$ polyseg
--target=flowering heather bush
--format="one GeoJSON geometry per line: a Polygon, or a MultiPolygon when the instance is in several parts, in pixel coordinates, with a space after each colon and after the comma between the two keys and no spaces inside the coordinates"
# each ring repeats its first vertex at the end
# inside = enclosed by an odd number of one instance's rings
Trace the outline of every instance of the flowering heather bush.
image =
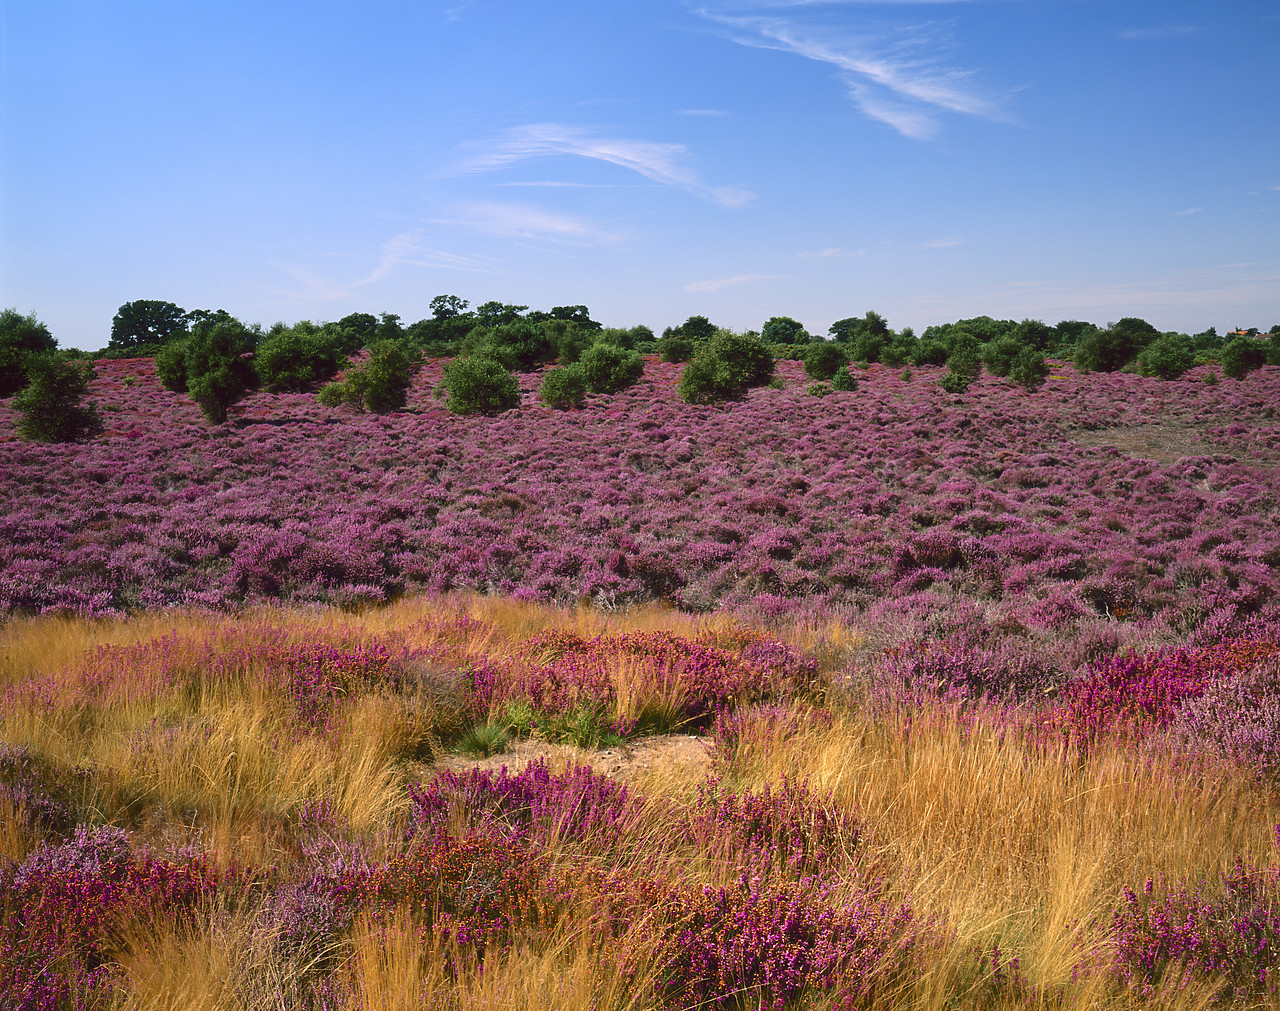
{"type": "Polygon", "coordinates": [[[1198,697],[1188,700],[1182,707],[1173,725],[1175,739],[1180,739],[1191,750],[1202,750],[1219,755],[1246,769],[1253,769],[1264,775],[1273,775],[1280,770],[1280,663],[1273,657],[1252,669],[1227,670],[1221,678],[1210,683],[1198,697]]]}
{"type": "Polygon", "coordinates": [[[664,996],[668,1007],[759,1008],[783,1009],[804,993],[834,991],[836,1008],[874,1006],[878,991],[910,974],[924,934],[908,907],[865,898],[838,905],[827,888],[811,879],[795,882],[743,878],[736,886],[716,889],[677,885],[651,898],[651,906],[666,925],[660,959],[666,983],[664,996]]]}
{"type": "Polygon", "coordinates": [[[1166,729],[1173,725],[1185,704],[1197,698],[1220,679],[1238,676],[1280,651],[1277,643],[1236,640],[1197,649],[1160,649],[1145,654],[1114,657],[1096,663],[1091,669],[1068,684],[1062,702],[1049,714],[1045,723],[1087,745],[1105,734],[1145,734],[1154,729],[1166,729]]]}
{"type": "Polygon", "coordinates": [[[42,833],[65,834],[75,824],[76,812],[57,776],[39,756],[32,755],[27,748],[0,745],[0,806],[6,803],[29,830],[42,833]]]}
{"type": "Polygon", "coordinates": [[[767,787],[759,794],[734,794],[713,781],[700,787],[698,802],[692,814],[689,836],[707,855],[754,878],[764,879],[775,876],[797,880],[810,877],[830,877],[850,868],[861,834],[854,817],[822,801],[802,785],[786,782],[776,792],[767,787]]]}
{"type": "MultiPolygon", "coordinates": [[[[1264,412],[1280,398],[1280,369],[1267,366],[1240,382],[1207,387],[1193,371],[1169,382],[1116,373],[1081,378],[1060,367],[1035,396],[989,375],[978,378],[958,406],[936,386],[937,368],[922,365],[909,383],[876,364],[863,375],[858,397],[807,397],[798,362],[778,364],[786,389],[757,388],[728,408],[683,404],[675,391],[682,366],[650,360],[638,384],[567,414],[537,404],[538,374],[519,376],[520,408],[497,418],[455,416],[431,397],[443,363],[431,361],[416,378],[404,413],[353,416],[324,409],[311,394],[253,393],[232,409],[232,424],[211,431],[189,399],[164,391],[147,360],[102,361],[89,391],[108,423],[104,436],[88,444],[37,446],[13,438],[0,444],[0,609],[98,614],[175,604],[224,606],[262,597],[356,603],[413,589],[468,588],[567,601],[586,597],[605,604],[664,595],[692,609],[747,605],[760,594],[807,598],[814,606],[863,610],[912,585],[1016,617],[1034,631],[1066,635],[1092,617],[1168,631],[1183,640],[1213,615],[1276,617],[1280,575],[1276,516],[1280,423],[1264,412]],[[1200,437],[1172,464],[1137,458],[1088,441],[1120,427],[1141,434],[1158,420],[1200,437]],[[941,563],[915,552],[921,535],[954,538],[961,554],[941,563]]],[[[0,440],[16,421],[0,406],[0,440]]]]}
{"type": "Polygon", "coordinates": [[[511,702],[526,702],[540,713],[573,713],[591,709],[612,722],[614,731],[626,735],[646,728],[646,720],[664,720],[682,723],[708,721],[719,707],[812,691],[820,685],[815,659],[798,657],[787,645],[756,632],[692,640],[666,632],[637,632],[586,639],[558,629],[530,637],[515,660],[475,663],[471,674],[474,712],[479,719],[511,702]],[[662,716],[645,714],[646,700],[663,700],[669,708],[662,716]]]}
{"type": "Polygon", "coordinates": [[[105,950],[124,923],[162,912],[181,912],[214,889],[218,880],[203,857],[188,852],[179,863],[133,851],[128,833],[111,825],[94,829],[81,824],[68,842],[40,847],[17,866],[8,882],[5,915],[0,924],[0,979],[6,980],[5,998],[17,993],[19,1008],[52,1008],[68,1002],[74,994],[95,990],[108,979],[105,950]]]}
{"type": "Polygon", "coordinates": [[[1133,987],[1149,995],[1162,985],[1180,987],[1194,980],[1221,981],[1220,998],[1242,1000],[1280,993],[1280,869],[1258,869],[1239,861],[1218,883],[1200,882],[1190,892],[1184,884],[1174,887],[1147,879],[1141,894],[1125,888],[1124,904],[1114,915],[1112,926],[1120,971],[1133,987]]]}
{"type": "Polygon", "coordinates": [[[574,766],[561,773],[553,773],[544,761],[535,761],[513,775],[504,766],[498,773],[476,769],[465,775],[443,770],[428,786],[411,788],[414,811],[410,828],[411,836],[428,835],[445,825],[456,810],[466,814],[476,831],[493,832],[513,839],[559,839],[594,842],[605,845],[615,842],[624,834],[637,807],[625,787],[585,766],[574,766]]]}

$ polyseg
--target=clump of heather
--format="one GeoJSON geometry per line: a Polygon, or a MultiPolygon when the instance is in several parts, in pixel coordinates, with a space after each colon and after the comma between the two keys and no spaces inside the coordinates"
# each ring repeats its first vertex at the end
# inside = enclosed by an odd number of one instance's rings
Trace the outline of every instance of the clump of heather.
{"type": "Polygon", "coordinates": [[[1280,663],[1274,657],[1251,669],[1225,671],[1221,678],[1209,684],[1199,696],[1186,702],[1174,722],[1171,736],[1191,750],[1201,749],[1220,756],[1245,769],[1250,769],[1265,777],[1280,772],[1280,663]]]}
{"type": "Polygon", "coordinates": [[[460,814],[469,821],[473,831],[489,832],[513,839],[569,840],[607,846],[620,840],[627,831],[638,805],[624,786],[584,765],[574,765],[561,772],[553,772],[544,759],[530,763],[517,773],[474,769],[466,775],[444,770],[425,787],[409,788],[414,808],[409,831],[411,836],[428,838],[460,814]]]}
{"type": "Polygon", "coordinates": [[[1147,879],[1140,893],[1126,887],[1122,907],[1114,913],[1112,927],[1119,973],[1139,992],[1149,995],[1164,987],[1182,987],[1195,980],[1219,984],[1218,997],[1224,1001],[1254,998],[1280,993],[1280,868],[1260,869],[1239,861],[1217,882],[1199,882],[1189,890],[1185,884],[1172,885],[1147,879]]]}
{"type": "Polygon", "coordinates": [[[689,837],[707,857],[726,867],[762,879],[775,876],[797,880],[810,877],[829,877],[852,867],[862,831],[854,816],[817,797],[804,785],[785,781],[777,790],[768,786],[760,793],[735,793],[714,780],[700,786],[698,799],[690,818],[689,837]]]}
{"type": "Polygon", "coordinates": [[[1067,685],[1061,700],[1047,716],[1047,723],[1087,746],[1104,736],[1146,735],[1154,730],[1165,730],[1172,726],[1186,704],[1200,697],[1211,685],[1246,670],[1280,650],[1276,643],[1236,640],[1202,648],[1157,649],[1141,655],[1133,654],[1102,660],[1067,685]]]}
{"type": "Polygon", "coordinates": [[[0,925],[0,977],[10,979],[8,994],[19,993],[19,1007],[52,1007],[105,985],[110,973],[106,952],[123,923],[164,912],[180,913],[214,890],[218,879],[208,862],[197,854],[187,854],[178,862],[134,850],[128,832],[112,825],[94,828],[81,824],[67,842],[39,847],[15,867],[7,884],[5,915],[0,925]]]}
{"type": "Polygon", "coordinates": [[[29,831],[40,834],[66,834],[75,823],[76,812],[57,776],[40,757],[31,753],[27,748],[5,745],[0,747],[0,801],[6,804],[29,831]]]}
{"type": "Polygon", "coordinates": [[[804,994],[833,993],[835,1008],[870,1007],[916,970],[927,932],[914,918],[909,906],[861,896],[839,902],[827,886],[812,879],[790,881],[743,878],[730,887],[714,888],[679,885],[649,889],[645,906],[662,932],[659,950],[664,1006],[675,1008],[702,1007],[724,1008],[757,1007],[782,1010],[804,994]]]}

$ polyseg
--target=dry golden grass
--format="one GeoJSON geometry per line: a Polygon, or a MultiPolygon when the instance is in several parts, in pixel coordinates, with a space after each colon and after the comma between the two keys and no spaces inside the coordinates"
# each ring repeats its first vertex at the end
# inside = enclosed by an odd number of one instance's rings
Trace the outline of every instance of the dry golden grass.
{"type": "MultiPolygon", "coordinates": [[[[885,875],[921,916],[937,915],[954,929],[963,949],[996,940],[1019,956],[1030,979],[1044,985],[1067,985],[1124,886],[1136,887],[1153,874],[1182,880],[1213,879],[1239,856],[1265,864],[1274,857],[1273,825],[1280,821],[1280,802],[1241,778],[1230,774],[1190,776],[1138,761],[1118,746],[1085,759],[1073,754],[1046,752],[992,727],[972,729],[940,712],[935,719],[891,722],[846,715],[829,727],[813,726],[794,732],[772,723],[746,735],[734,765],[737,783],[753,790],[786,779],[807,779],[812,790],[830,794],[841,808],[857,811],[866,829],[863,856],[871,870],[885,875]]],[[[945,959],[932,970],[947,975],[945,959]]]]}
{"type": "MultiPolygon", "coordinates": [[[[1123,889],[1159,873],[1180,881],[1213,878],[1238,858],[1274,863],[1280,800],[1227,772],[1173,772],[1117,746],[1090,755],[1040,749],[997,727],[965,724],[944,714],[874,716],[853,709],[798,729],[762,722],[746,733],[730,771],[735,787],[756,790],[790,777],[857,815],[865,828],[862,857],[867,875],[884,875],[889,895],[909,899],[917,914],[946,925],[948,939],[890,1006],[924,1010],[1051,1006],[991,994],[973,955],[997,942],[1038,986],[1065,989],[1074,1008],[1168,1007],[1188,1011],[1209,1006],[1210,989],[1192,988],[1145,1001],[1120,993],[1104,972],[1075,970],[1092,955],[1105,964],[1104,921],[1123,889]]],[[[411,696],[371,693],[343,701],[329,735],[299,736],[288,723],[287,706],[250,673],[236,683],[105,697],[101,703],[12,708],[0,714],[0,742],[28,746],[59,769],[94,769],[81,804],[98,819],[142,825],[156,809],[208,846],[220,863],[288,864],[291,827],[302,804],[327,799],[354,829],[374,839],[374,854],[394,851],[412,760],[428,757],[432,729],[449,715],[448,678],[411,696]]],[[[116,621],[13,619],[0,630],[0,689],[35,674],[69,670],[91,650],[172,635],[195,642],[203,636],[274,629],[293,643],[399,635],[409,648],[445,645],[454,658],[512,655],[526,637],[548,628],[566,628],[585,636],[665,629],[689,637],[738,625],[727,618],[686,615],[656,607],[606,613],[466,595],[408,600],[355,615],[330,609],[258,609],[233,617],[169,612],[116,621]],[[447,615],[481,623],[463,633],[440,625],[447,615]]],[[[354,1008],[644,1009],[654,1007],[646,952],[608,946],[571,926],[490,959],[483,974],[446,978],[442,951],[401,915],[381,924],[361,920],[348,944],[343,972],[354,1008]]],[[[194,927],[152,926],[127,938],[119,956],[132,994],[124,1007],[226,1009],[248,1006],[227,979],[287,980],[288,969],[258,957],[247,919],[208,916],[194,927]]],[[[725,883],[724,874],[671,835],[670,804],[695,800],[702,770],[668,762],[633,778],[630,788],[646,800],[611,866],[667,870],[710,883],[725,883]]],[[[616,670],[619,716],[675,719],[680,689],[621,659],[616,670]]],[[[867,645],[844,625],[798,621],[774,630],[795,648],[819,654],[828,669],[867,645]]],[[[0,801],[0,858],[21,859],[38,841],[0,801]]],[[[556,752],[554,764],[583,756],[568,748],[556,752]]]]}

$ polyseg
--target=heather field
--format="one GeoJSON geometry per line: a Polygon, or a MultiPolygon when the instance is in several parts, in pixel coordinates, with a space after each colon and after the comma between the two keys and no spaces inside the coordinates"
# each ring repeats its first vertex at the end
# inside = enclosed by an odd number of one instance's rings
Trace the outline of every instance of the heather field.
{"type": "Polygon", "coordinates": [[[565,413],[537,404],[537,374],[522,376],[523,406],[493,418],[454,416],[433,396],[444,363],[426,365],[402,414],[373,415],[319,406],[313,394],[252,394],[212,428],[189,399],[163,390],[148,359],[101,361],[91,391],[107,425],[96,441],[52,446],[17,441],[12,411],[0,408],[0,921],[0,1009],[560,1009],[586,1011],[1280,1007],[1280,367],[1210,383],[1201,368],[1174,382],[1059,367],[1036,394],[984,375],[960,398],[938,387],[939,368],[858,370],[858,390],[815,397],[797,363],[779,362],[782,388],[756,388],[740,403],[690,407],[674,391],[681,367],[649,360],[638,385],[565,413]]]}

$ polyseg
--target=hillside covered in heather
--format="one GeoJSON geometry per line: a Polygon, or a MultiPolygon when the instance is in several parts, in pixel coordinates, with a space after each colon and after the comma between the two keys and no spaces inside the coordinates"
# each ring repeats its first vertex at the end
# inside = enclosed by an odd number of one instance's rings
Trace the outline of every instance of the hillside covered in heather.
{"type": "Polygon", "coordinates": [[[233,407],[227,424],[210,426],[190,398],[162,388],[151,359],[102,360],[88,392],[106,424],[102,437],[82,444],[45,445],[18,440],[13,410],[0,408],[0,610],[11,613],[69,610],[88,616],[182,604],[222,607],[265,598],[350,604],[390,599],[410,591],[470,589],[554,602],[586,599],[605,606],[659,598],[696,612],[727,607],[831,609],[849,615],[974,612],[1031,632],[1063,632],[1098,617],[1144,628],[1177,642],[1280,613],[1280,367],[1263,367],[1239,381],[1206,382],[1203,368],[1171,381],[1120,373],[1080,374],[1061,364],[1034,394],[985,374],[960,398],[938,386],[939,368],[855,370],[857,391],[813,396],[798,362],[778,362],[782,388],[756,388],[742,401],[697,407],[676,396],[681,366],[646,356],[643,379],[622,393],[590,396],[582,410],[554,411],[537,401],[538,372],[522,374],[521,405],[493,417],[451,415],[435,395],[445,361],[432,359],[416,376],[405,411],[379,415],[321,406],[313,393],[253,393],[233,407]]]}

